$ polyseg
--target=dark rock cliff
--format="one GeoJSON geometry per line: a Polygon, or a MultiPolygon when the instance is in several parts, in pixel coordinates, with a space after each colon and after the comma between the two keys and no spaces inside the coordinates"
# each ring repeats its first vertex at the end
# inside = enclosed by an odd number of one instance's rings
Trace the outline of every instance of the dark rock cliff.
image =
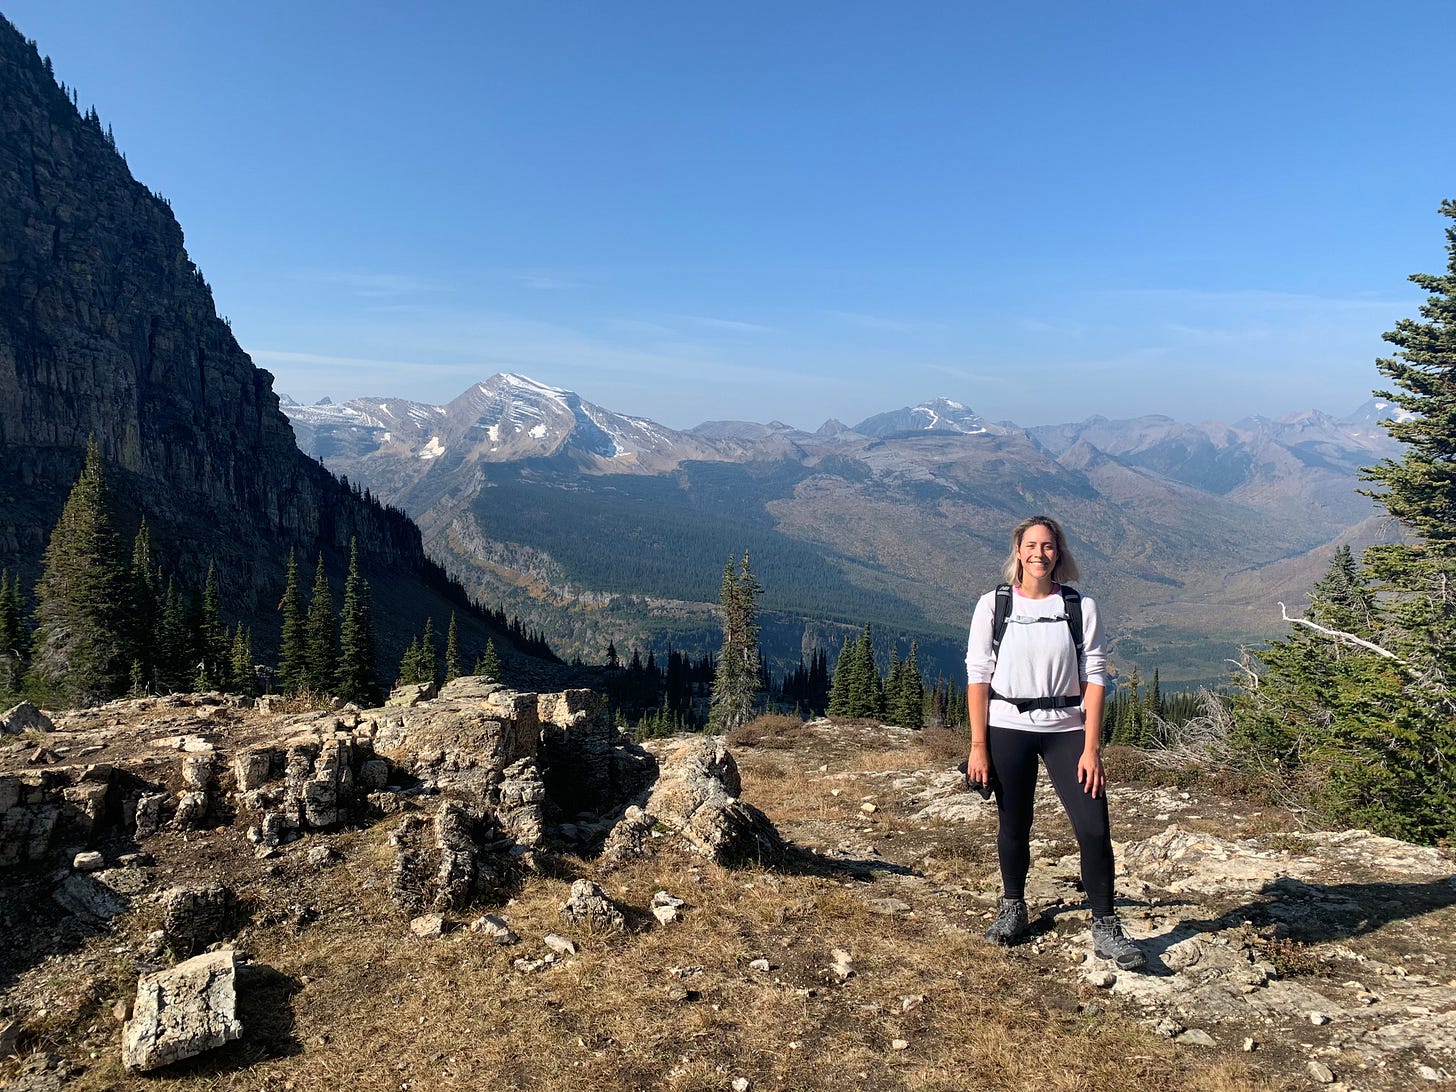
{"type": "MultiPolygon", "coordinates": [[[[268,372],[255,368],[216,309],[209,287],[185,251],[183,234],[166,201],[135,180],[93,111],[84,117],[57,85],[34,47],[0,16],[0,565],[20,571],[28,588],[36,578],[48,534],[79,471],[88,437],[95,436],[105,457],[124,538],[145,514],[162,562],[195,582],[214,560],[233,616],[272,620],[289,549],[296,546],[305,575],[321,549],[337,593],[350,538],[356,536],[374,588],[377,614],[408,607],[397,623],[407,635],[431,612],[439,627],[455,596],[424,556],[418,530],[401,514],[367,500],[299,451],[268,372]]],[[[266,622],[257,636],[265,647],[276,637],[266,622]]]]}

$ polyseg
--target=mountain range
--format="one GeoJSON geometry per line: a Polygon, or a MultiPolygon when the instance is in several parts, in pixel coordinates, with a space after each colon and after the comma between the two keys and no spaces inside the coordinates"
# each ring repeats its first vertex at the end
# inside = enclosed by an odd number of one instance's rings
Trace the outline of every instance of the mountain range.
{"type": "Polygon", "coordinates": [[[1116,663],[1186,683],[1217,680],[1239,645],[1279,631],[1279,599],[1296,609],[1338,542],[1369,543],[1386,532],[1370,499],[1357,493],[1359,468],[1396,453],[1379,422],[1392,408],[1375,400],[1340,419],[1315,411],[1278,418],[1189,425],[1164,416],[1026,427],[987,421],[961,402],[943,398],[872,416],[852,427],[831,420],[813,434],[776,422],[712,421],[684,431],[607,409],[524,376],[501,373],[473,386],[443,407],[384,397],[303,405],[282,399],[302,449],[417,519],[428,551],[476,594],[544,628],[559,649],[598,661],[606,644],[707,651],[717,642],[710,606],[726,559],[747,549],[763,585],[765,651],[782,664],[821,646],[837,650],[845,635],[870,621],[884,637],[916,641],[927,669],[957,678],[967,620],[976,597],[996,582],[1010,526],[1041,511],[1062,518],[1084,571],[1084,591],[1104,601],[1116,663]]]}

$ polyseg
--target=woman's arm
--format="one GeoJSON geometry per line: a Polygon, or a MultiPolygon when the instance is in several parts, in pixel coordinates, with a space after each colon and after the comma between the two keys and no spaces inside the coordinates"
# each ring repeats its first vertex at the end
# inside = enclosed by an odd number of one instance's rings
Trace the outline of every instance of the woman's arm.
{"type": "Polygon", "coordinates": [[[968,683],[967,694],[967,703],[970,728],[970,751],[967,766],[967,777],[970,781],[988,785],[990,780],[990,761],[988,743],[988,731],[990,682],[968,683]]]}
{"type": "Polygon", "coordinates": [[[1103,684],[1087,682],[1084,686],[1082,708],[1084,715],[1084,749],[1078,764],[1078,778],[1085,791],[1094,798],[1101,795],[1105,787],[1105,775],[1101,758],[1101,731],[1105,693],[1103,684]]]}

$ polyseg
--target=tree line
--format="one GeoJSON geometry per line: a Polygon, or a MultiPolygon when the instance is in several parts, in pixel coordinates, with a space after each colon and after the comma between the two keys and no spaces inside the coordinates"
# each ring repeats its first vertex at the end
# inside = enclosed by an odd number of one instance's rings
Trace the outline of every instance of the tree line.
{"type": "MultiPolygon", "coordinates": [[[[310,595],[305,599],[295,553],[290,551],[279,608],[280,636],[276,666],[256,663],[251,629],[240,621],[225,623],[216,567],[210,564],[201,585],[190,587],[156,558],[149,526],[143,517],[127,552],[115,531],[102,456],[93,438],[88,446],[80,474],[49,537],[31,611],[27,613],[19,575],[0,569],[0,703],[24,697],[50,707],[91,705],[122,696],[190,690],[224,690],[249,695],[266,691],[336,697],[362,704],[376,704],[381,694],[370,585],[361,572],[357,539],[352,541],[340,609],[336,611],[322,553],[317,556],[310,595]]],[[[440,681],[462,674],[456,618],[451,612],[443,672],[433,647],[432,618],[406,651],[398,673],[403,681],[440,681]]],[[[501,631],[503,640],[528,654],[555,659],[542,634],[529,631],[499,610],[480,612],[501,631]]],[[[500,680],[504,669],[493,639],[476,655],[471,671],[500,680]]]]}

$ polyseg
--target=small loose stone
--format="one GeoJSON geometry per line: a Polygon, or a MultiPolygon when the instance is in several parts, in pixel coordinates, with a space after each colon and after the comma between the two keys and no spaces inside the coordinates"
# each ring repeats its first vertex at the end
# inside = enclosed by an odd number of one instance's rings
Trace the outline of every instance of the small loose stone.
{"type": "Polygon", "coordinates": [[[898,1051],[902,1051],[908,1048],[909,1042],[903,1039],[893,1039],[890,1045],[892,1049],[898,1051]]]}
{"type": "Polygon", "coordinates": [[[1312,1060],[1308,1063],[1307,1070],[1313,1080],[1322,1084],[1331,1084],[1334,1080],[1334,1073],[1326,1064],[1312,1060]]]}

